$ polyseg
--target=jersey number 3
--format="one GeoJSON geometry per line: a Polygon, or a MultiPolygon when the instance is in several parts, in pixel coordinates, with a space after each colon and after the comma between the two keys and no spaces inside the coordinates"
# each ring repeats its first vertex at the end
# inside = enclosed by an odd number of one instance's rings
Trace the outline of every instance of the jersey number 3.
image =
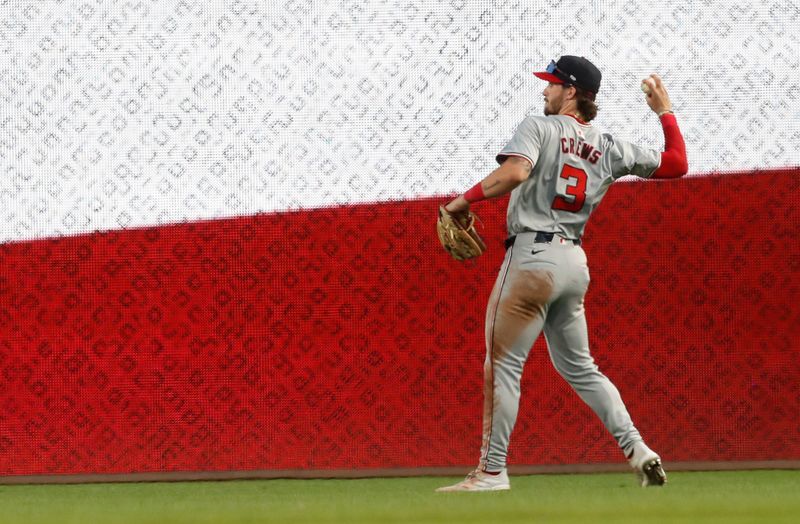
{"type": "Polygon", "coordinates": [[[560,177],[568,180],[569,184],[566,188],[566,194],[572,198],[568,199],[560,195],[556,196],[552,204],[553,209],[573,212],[577,212],[581,210],[585,202],[586,197],[587,175],[584,170],[568,165],[564,165],[560,177]]]}

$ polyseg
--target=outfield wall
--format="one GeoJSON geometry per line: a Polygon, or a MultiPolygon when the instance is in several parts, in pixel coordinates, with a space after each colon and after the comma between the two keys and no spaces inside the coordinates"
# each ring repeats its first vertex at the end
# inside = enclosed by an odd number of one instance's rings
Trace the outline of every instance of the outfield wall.
{"type": "MultiPolygon", "coordinates": [[[[277,470],[324,470],[467,466],[476,462],[480,440],[481,382],[484,306],[503,253],[503,201],[480,204],[490,251],[475,263],[457,264],[441,251],[432,226],[438,199],[393,204],[354,206],[8,244],[0,247],[0,422],[0,472],[7,475],[277,470]]],[[[585,243],[593,278],[586,304],[593,350],[599,365],[618,385],[640,430],[668,462],[800,460],[800,385],[798,279],[800,268],[800,171],[784,171],[614,185],[588,229],[585,243]]],[[[593,415],[554,372],[540,342],[531,354],[524,377],[521,414],[511,445],[511,463],[537,465],[619,463],[622,457],[593,415]]]]}

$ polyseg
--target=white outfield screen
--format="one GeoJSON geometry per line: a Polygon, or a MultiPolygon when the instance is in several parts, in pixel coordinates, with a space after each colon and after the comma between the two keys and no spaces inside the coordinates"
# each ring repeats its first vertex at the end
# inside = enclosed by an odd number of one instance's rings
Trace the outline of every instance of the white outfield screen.
{"type": "Polygon", "coordinates": [[[800,165],[800,94],[798,29],[800,10],[797,3],[662,2],[610,1],[564,3],[488,2],[345,2],[47,1],[3,1],[0,29],[0,242],[166,223],[361,202],[408,199],[461,192],[493,169],[494,156],[524,115],[541,113],[543,84],[530,74],[563,53],[590,57],[604,72],[596,124],[622,137],[659,149],[663,141],[656,120],[644,103],[637,83],[650,72],[661,73],[670,91],[686,138],[692,175],[800,165]]]}

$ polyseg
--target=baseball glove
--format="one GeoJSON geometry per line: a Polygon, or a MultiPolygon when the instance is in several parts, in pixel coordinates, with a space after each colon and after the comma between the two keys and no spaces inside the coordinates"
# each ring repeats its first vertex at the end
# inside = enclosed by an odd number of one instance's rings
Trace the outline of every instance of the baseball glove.
{"type": "Polygon", "coordinates": [[[464,214],[452,214],[445,210],[444,206],[440,206],[437,224],[437,230],[440,241],[445,250],[456,260],[461,261],[479,256],[486,250],[486,246],[474,226],[477,216],[470,211],[464,214]]]}

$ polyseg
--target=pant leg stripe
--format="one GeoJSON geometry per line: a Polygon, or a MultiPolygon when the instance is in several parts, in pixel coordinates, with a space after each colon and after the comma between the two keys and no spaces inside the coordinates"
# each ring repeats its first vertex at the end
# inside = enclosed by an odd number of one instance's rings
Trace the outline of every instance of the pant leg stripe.
{"type": "Polygon", "coordinates": [[[488,434],[486,437],[486,448],[480,461],[486,466],[491,445],[491,441],[493,425],[494,397],[494,382],[495,378],[494,367],[494,333],[496,322],[497,313],[502,295],[506,279],[510,271],[511,261],[513,257],[513,247],[511,245],[505,270],[494,306],[494,314],[492,319],[491,334],[489,340],[489,354],[491,370],[491,384],[488,402],[490,406],[489,415],[488,434]]]}

